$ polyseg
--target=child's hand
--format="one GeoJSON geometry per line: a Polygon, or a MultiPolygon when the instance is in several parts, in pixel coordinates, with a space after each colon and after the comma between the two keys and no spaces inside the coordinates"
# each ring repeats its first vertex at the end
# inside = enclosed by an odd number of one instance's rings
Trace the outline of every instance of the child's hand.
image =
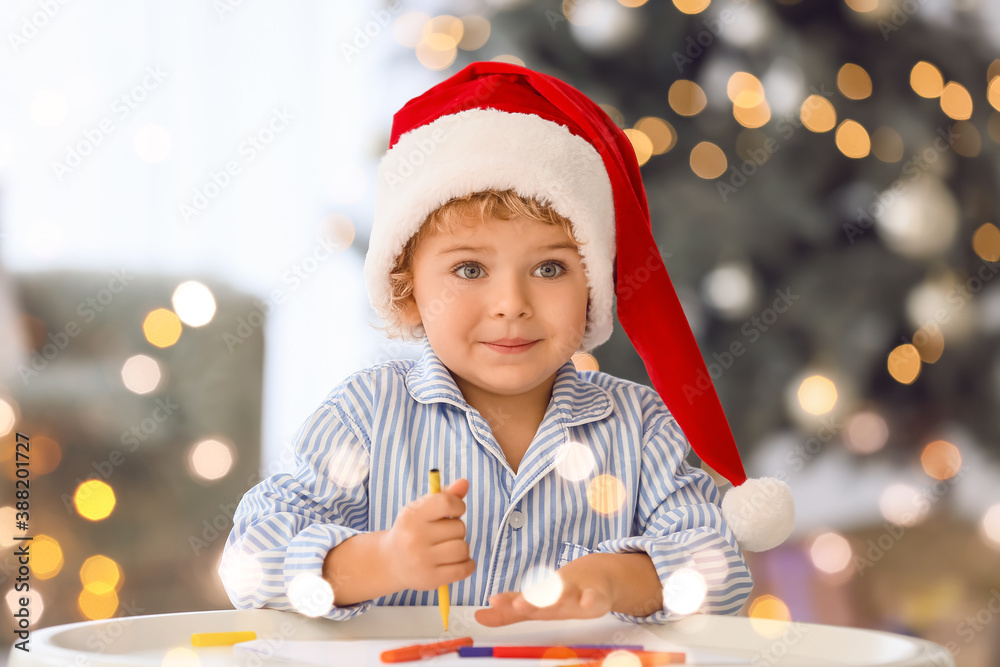
{"type": "MultiPolygon", "coordinates": [[[[562,583],[561,593],[554,604],[541,607],[531,604],[520,591],[501,593],[489,597],[490,607],[475,612],[476,621],[485,626],[495,627],[528,620],[584,619],[601,617],[612,610],[614,592],[610,580],[605,573],[583,557],[569,563],[557,571],[555,575],[562,583]]],[[[538,586],[550,591],[553,582],[549,581],[538,586]]]]}
{"type": "Polygon", "coordinates": [[[462,499],[469,490],[469,481],[460,479],[436,494],[428,494],[406,505],[399,514],[382,541],[383,562],[389,563],[390,575],[396,583],[397,589],[431,590],[471,576],[477,564],[469,556],[469,546],[465,540],[466,526],[459,518],[466,510],[466,504],[462,499]]]}

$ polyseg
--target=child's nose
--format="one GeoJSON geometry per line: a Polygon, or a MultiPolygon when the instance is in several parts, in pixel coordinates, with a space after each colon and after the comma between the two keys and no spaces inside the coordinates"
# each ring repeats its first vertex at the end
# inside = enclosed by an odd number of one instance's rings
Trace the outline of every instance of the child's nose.
{"type": "Polygon", "coordinates": [[[529,282],[521,277],[508,275],[495,282],[496,288],[492,296],[493,300],[493,311],[496,316],[517,317],[529,315],[532,311],[532,299],[529,282]]]}

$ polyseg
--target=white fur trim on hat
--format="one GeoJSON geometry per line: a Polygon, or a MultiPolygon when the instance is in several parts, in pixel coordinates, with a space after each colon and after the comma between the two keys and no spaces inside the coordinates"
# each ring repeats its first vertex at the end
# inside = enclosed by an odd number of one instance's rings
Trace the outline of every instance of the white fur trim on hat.
{"type": "Polygon", "coordinates": [[[748,479],[742,484],[731,489],[724,495],[721,505],[721,509],[724,519],[732,531],[741,548],[753,552],[765,551],[782,543],[791,533],[794,527],[794,504],[789,486],[783,481],[773,478],[748,479]]]}
{"type": "Polygon", "coordinates": [[[525,197],[534,197],[571,221],[576,237],[589,243],[579,248],[588,281],[591,303],[581,349],[588,352],[609,339],[612,330],[614,286],[612,276],[616,252],[614,203],[611,183],[599,153],[587,140],[575,135],[565,127],[532,114],[503,112],[495,109],[472,109],[441,117],[402,135],[394,146],[386,153],[378,167],[374,221],[364,268],[365,281],[372,307],[383,320],[389,319],[390,272],[407,241],[417,232],[429,214],[452,199],[485,189],[512,190],[525,197]]]}

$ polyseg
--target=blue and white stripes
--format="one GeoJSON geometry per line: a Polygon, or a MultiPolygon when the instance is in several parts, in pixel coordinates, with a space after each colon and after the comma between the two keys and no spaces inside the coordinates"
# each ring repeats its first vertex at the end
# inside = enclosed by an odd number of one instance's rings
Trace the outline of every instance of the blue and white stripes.
{"type": "MultiPolygon", "coordinates": [[[[651,388],[595,371],[576,371],[570,360],[559,369],[545,416],[515,475],[483,416],[466,402],[448,370],[425,341],[421,359],[388,362],[355,373],[338,385],[295,435],[297,470],[268,478],[249,491],[238,506],[220,573],[235,607],[294,609],[285,592],[290,581],[300,574],[320,575],[326,552],[359,532],[388,530],[404,505],[428,493],[427,470],[440,468],[443,486],[463,477],[470,481],[465,522],[475,573],[451,586],[451,605],[486,605],[491,594],[521,589],[537,577],[589,552],[646,552],[651,557],[664,588],[665,608],[647,617],[614,614],[634,623],[663,623],[695,611],[728,614],[738,613],[750,593],[753,581],[734,537],[720,515],[718,490],[708,474],[683,462],[690,445],[660,398],[651,388]],[[704,581],[704,593],[690,609],[690,576],[671,577],[679,572],[704,581]]],[[[347,607],[333,607],[325,617],[343,621],[374,605],[436,605],[436,591],[407,590],[347,607]]]]}

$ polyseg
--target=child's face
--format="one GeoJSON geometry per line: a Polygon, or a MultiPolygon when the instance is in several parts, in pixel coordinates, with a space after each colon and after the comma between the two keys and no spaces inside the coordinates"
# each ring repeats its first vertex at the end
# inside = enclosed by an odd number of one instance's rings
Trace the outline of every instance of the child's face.
{"type": "Polygon", "coordinates": [[[561,227],[519,218],[507,221],[489,218],[482,222],[474,218],[452,232],[433,233],[420,241],[413,258],[413,294],[405,318],[410,324],[423,323],[431,347],[455,376],[460,389],[469,397],[467,382],[481,399],[494,395],[512,396],[527,393],[553,377],[556,371],[578,350],[586,328],[589,290],[582,260],[573,239],[561,227]],[[486,344],[501,338],[522,338],[537,342],[527,350],[505,354],[486,344]],[[445,252],[458,246],[481,249],[445,252]],[[568,244],[569,248],[545,249],[554,244],[568,244]]]}

